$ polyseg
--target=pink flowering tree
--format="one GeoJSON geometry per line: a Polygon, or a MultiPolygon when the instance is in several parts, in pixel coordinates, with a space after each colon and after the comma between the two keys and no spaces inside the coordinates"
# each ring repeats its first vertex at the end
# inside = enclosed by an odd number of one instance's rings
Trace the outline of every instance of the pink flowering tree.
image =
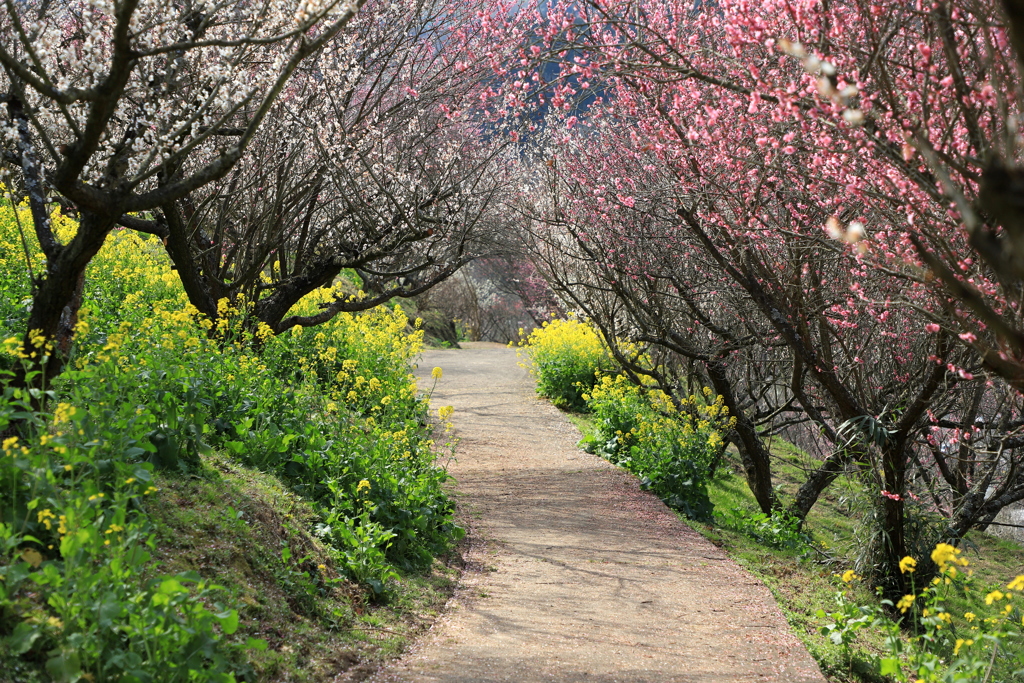
{"type": "MultiPolygon", "coordinates": [[[[529,208],[547,229],[541,241],[551,257],[573,245],[573,263],[553,258],[564,290],[577,292],[609,334],[629,334],[698,364],[716,389],[727,384],[736,395],[730,409],[746,411],[756,429],[789,416],[812,423],[828,448],[792,504],[799,515],[841,471],[861,471],[878,495],[882,568],[894,591],[901,590],[898,561],[909,549],[905,534],[908,497],[917,496],[948,519],[943,534],[956,538],[1024,495],[1017,445],[1021,400],[1001,382],[1017,387],[1014,331],[1022,288],[983,243],[986,239],[1012,255],[1014,214],[998,207],[1011,204],[1021,141],[1016,126],[1020,96],[1013,26],[993,3],[856,3],[780,2],[723,2],[696,8],[690,3],[590,2],[546,8],[523,58],[561,62],[544,96],[563,116],[551,125],[545,165],[556,178],[544,206],[529,208]],[[582,113],[571,106],[588,92],[602,95],[582,113]]],[[[747,441],[748,477],[762,507],[773,505],[752,438],[747,441]]]]}

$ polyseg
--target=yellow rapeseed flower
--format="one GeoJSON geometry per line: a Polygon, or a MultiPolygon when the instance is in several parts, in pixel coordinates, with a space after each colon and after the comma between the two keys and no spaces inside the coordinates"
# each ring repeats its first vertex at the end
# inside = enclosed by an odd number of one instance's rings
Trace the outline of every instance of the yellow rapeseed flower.
{"type": "Polygon", "coordinates": [[[906,556],[900,561],[899,566],[901,573],[913,573],[917,565],[917,563],[915,559],[909,556],[906,556]]]}
{"type": "Polygon", "coordinates": [[[52,530],[52,520],[56,518],[56,515],[49,509],[45,509],[37,512],[37,520],[44,525],[47,530],[52,530]]]}
{"type": "Polygon", "coordinates": [[[273,331],[271,327],[261,320],[257,327],[256,336],[258,340],[262,341],[266,341],[273,336],[273,331]]]}
{"type": "Polygon", "coordinates": [[[68,403],[60,402],[57,406],[54,412],[53,422],[55,425],[67,422],[76,414],[77,410],[75,407],[68,403]]]}
{"type": "Polygon", "coordinates": [[[898,609],[904,614],[913,604],[916,598],[916,595],[905,595],[897,602],[896,607],[898,609]]]}
{"type": "Polygon", "coordinates": [[[931,554],[931,559],[939,568],[940,572],[944,572],[948,565],[954,564],[964,566],[968,564],[967,558],[961,558],[957,557],[961,551],[950,544],[942,543],[938,543],[931,554]]]}
{"type": "Polygon", "coordinates": [[[442,367],[434,367],[431,373],[432,379],[438,380],[442,378],[443,372],[442,367]]]}

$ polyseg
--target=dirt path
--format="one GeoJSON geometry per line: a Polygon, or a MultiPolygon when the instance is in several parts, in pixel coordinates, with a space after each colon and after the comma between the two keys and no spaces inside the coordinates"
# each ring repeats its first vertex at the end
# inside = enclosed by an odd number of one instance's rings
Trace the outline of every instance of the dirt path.
{"type": "Polygon", "coordinates": [[[458,460],[450,466],[458,482],[458,500],[473,539],[461,588],[443,616],[412,652],[375,676],[374,681],[443,682],[481,681],[654,682],[824,681],[812,659],[790,630],[767,589],[681,521],[650,494],[640,490],[633,476],[575,448],[580,435],[559,411],[535,396],[531,377],[519,366],[513,350],[490,344],[472,344],[464,350],[426,352],[420,366],[421,386],[429,386],[430,369],[439,365],[445,372],[433,396],[433,406],[453,405],[459,443],[458,460]]]}

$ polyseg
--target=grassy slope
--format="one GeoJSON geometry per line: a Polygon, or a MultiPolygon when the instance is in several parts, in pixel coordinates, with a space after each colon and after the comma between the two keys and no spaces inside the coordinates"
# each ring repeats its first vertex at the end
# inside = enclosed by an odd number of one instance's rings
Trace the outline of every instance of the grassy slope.
{"type": "Polygon", "coordinates": [[[258,637],[268,641],[267,651],[250,653],[257,681],[325,681],[346,670],[351,680],[359,680],[380,661],[401,653],[409,639],[428,627],[454,589],[458,567],[437,562],[428,573],[403,575],[394,585],[386,604],[370,604],[363,590],[341,578],[321,543],[307,532],[317,521],[311,508],[273,476],[244,467],[228,459],[212,455],[201,477],[160,476],[157,483],[161,489],[149,506],[157,526],[159,542],[155,555],[161,574],[192,570],[224,587],[242,620],[236,638],[258,637]]]}
{"type": "MultiPolygon", "coordinates": [[[[776,550],[763,545],[744,534],[718,525],[706,525],[687,520],[691,525],[765,583],[772,592],[789,622],[832,683],[876,683],[884,680],[874,673],[870,656],[881,652],[881,635],[861,631],[849,661],[840,648],[818,633],[827,620],[815,616],[818,609],[832,611],[837,590],[835,575],[851,567],[855,557],[855,537],[862,533],[856,518],[863,503],[855,486],[841,478],[823,495],[809,515],[805,528],[814,541],[812,548],[795,551],[776,550]]],[[[982,586],[1003,585],[1024,569],[1024,547],[983,533],[973,532],[968,535],[965,552],[977,582],[982,586]]],[[[708,489],[716,510],[758,510],[755,501],[747,486],[735,453],[730,453],[708,489]]],[[[792,495],[803,480],[803,471],[809,464],[807,456],[788,443],[777,439],[771,446],[776,457],[775,470],[777,485],[783,496],[792,495]]],[[[867,585],[853,584],[853,597],[863,605],[875,600],[874,592],[867,585]]],[[[585,435],[593,430],[591,416],[568,414],[570,418],[585,435]]],[[[949,607],[960,613],[970,608],[982,615],[984,607],[980,600],[969,605],[950,600],[949,607]]]]}

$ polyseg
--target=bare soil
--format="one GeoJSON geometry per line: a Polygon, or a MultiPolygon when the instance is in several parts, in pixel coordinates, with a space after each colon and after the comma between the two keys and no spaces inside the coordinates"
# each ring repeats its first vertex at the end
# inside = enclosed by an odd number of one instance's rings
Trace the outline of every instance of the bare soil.
{"type": "Polygon", "coordinates": [[[482,342],[463,349],[425,352],[420,367],[420,387],[430,387],[430,369],[440,365],[445,372],[432,397],[433,408],[452,404],[459,443],[457,461],[450,463],[463,522],[471,533],[460,587],[437,623],[406,656],[374,675],[374,682],[558,681],[598,683],[780,681],[825,683],[818,667],[789,628],[767,588],[640,487],[633,476],[575,447],[580,435],[559,411],[535,395],[533,379],[518,363],[514,350],[482,342]]]}

